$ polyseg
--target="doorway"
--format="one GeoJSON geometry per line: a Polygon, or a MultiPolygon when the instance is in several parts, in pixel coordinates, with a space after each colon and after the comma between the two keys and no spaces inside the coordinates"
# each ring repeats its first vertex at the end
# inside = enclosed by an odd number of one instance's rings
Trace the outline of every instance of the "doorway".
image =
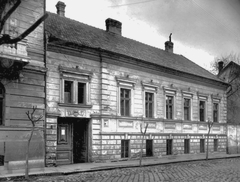
{"type": "Polygon", "coordinates": [[[172,142],[173,144],[172,139],[167,139],[166,142],[166,155],[172,155],[172,142]]]}
{"type": "Polygon", "coordinates": [[[79,163],[83,163],[88,162],[88,146],[89,140],[88,142],[89,134],[89,119],[85,118],[58,118],[57,139],[57,164],[59,165],[66,164],[79,163]]]}

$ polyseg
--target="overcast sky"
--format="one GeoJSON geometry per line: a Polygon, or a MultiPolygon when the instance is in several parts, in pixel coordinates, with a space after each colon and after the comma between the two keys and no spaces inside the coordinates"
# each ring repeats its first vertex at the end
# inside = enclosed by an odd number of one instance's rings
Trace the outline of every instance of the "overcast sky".
{"type": "MultiPolygon", "coordinates": [[[[240,54],[240,0],[62,0],[66,5],[65,16],[98,28],[105,29],[105,19],[112,18],[122,22],[122,36],[130,38],[145,43],[149,45],[164,49],[164,42],[168,40],[169,34],[172,33],[172,40],[174,43],[174,53],[183,55],[206,69],[210,69],[210,63],[215,57],[225,55],[232,53],[240,54]]],[[[47,11],[56,12],[56,6],[58,0],[46,0],[47,11]]]]}

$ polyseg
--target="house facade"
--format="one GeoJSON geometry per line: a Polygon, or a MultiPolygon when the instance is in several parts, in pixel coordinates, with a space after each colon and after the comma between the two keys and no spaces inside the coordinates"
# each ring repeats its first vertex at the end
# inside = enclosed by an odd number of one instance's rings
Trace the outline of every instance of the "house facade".
{"type": "MultiPolygon", "coordinates": [[[[21,168],[25,165],[27,143],[32,125],[26,113],[27,111],[32,112],[33,106],[38,108],[34,115],[42,115],[45,121],[45,74],[46,72],[44,60],[44,28],[42,23],[24,39],[13,44],[4,44],[0,45],[0,168],[10,169],[9,170],[21,168]]],[[[33,1],[29,0],[22,0],[17,8],[7,20],[0,35],[2,37],[7,34],[12,38],[16,38],[24,32],[44,14],[45,4],[44,0],[33,1]]],[[[38,166],[43,166],[45,153],[44,133],[43,129],[44,121],[40,121],[37,125],[39,130],[34,132],[30,146],[29,161],[30,167],[38,166]]],[[[17,1],[6,7],[5,12],[10,9],[17,1]]]]}
{"type": "Polygon", "coordinates": [[[46,83],[46,166],[86,162],[101,160],[113,160],[130,158],[140,152],[142,135],[141,130],[148,126],[144,140],[143,152],[148,157],[158,157],[164,155],[202,153],[206,152],[206,140],[208,128],[207,121],[215,122],[210,134],[210,152],[226,152],[227,134],[226,119],[227,115],[226,104],[226,90],[228,85],[207,71],[181,55],[174,54],[171,36],[165,44],[165,51],[124,37],[121,33],[121,22],[111,19],[106,20],[106,30],[102,30],[65,17],[65,4],[60,2],[56,5],[58,14],[50,13],[46,23],[46,34],[47,40],[46,65],[48,69],[46,83]]]}

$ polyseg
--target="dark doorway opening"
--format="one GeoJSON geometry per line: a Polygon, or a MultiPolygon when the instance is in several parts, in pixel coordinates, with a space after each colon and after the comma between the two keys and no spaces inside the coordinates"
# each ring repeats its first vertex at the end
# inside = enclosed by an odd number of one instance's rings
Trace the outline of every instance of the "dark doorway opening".
{"type": "Polygon", "coordinates": [[[218,150],[218,139],[214,139],[214,152],[217,152],[218,150]]]}
{"type": "Polygon", "coordinates": [[[153,140],[146,140],[146,156],[148,157],[153,156],[153,140]]]}
{"type": "Polygon", "coordinates": [[[85,118],[58,118],[58,122],[57,149],[57,164],[59,165],[63,164],[80,163],[88,162],[88,153],[89,123],[89,119],[85,118]]]}
{"type": "Polygon", "coordinates": [[[205,151],[205,139],[200,139],[200,153],[204,153],[205,151]]]}
{"type": "Polygon", "coordinates": [[[166,155],[172,155],[172,142],[173,144],[172,139],[167,139],[166,142],[166,155]]]}
{"type": "Polygon", "coordinates": [[[184,139],[184,152],[185,154],[189,154],[190,152],[190,139],[184,139]]]}
{"type": "Polygon", "coordinates": [[[73,123],[73,163],[81,163],[88,162],[88,136],[89,138],[88,131],[89,119],[85,119],[86,118],[82,119],[78,119],[78,121],[73,123]]]}

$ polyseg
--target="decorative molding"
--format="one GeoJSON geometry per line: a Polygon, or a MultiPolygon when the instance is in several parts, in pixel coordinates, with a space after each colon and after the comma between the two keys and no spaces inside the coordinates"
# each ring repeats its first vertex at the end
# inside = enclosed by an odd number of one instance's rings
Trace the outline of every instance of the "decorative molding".
{"type": "Polygon", "coordinates": [[[59,65],[59,70],[62,77],[66,78],[70,78],[83,79],[87,81],[90,81],[92,79],[93,73],[93,72],[87,70],[79,69],[78,67],[74,68],[71,68],[65,67],[61,65],[59,65]]]}
{"type": "Polygon", "coordinates": [[[165,94],[176,95],[177,89],[173,87],[167,87],[163,86],[162,88],[163,88],[165,94]]]}
{"type": "Polygon", "coordinates": [[[116,77],[116,79],[118,87],[120,86],[132,88],[134,89],[137,82],[135,82],[137,81],[129,78],[123,77],[125,78],[121,77],[116,77]]]}
{"type": "Polygon", "coordinates": [[[176,128],[176,124],[174,123],[165,123],[164,126],[165,129],[175,129],[176,128]]]}
{"type": "Polygon", "coordinates": [[[146,83],[142,81],[142,88],[144,91],[148,91],[155,92],[157,93],[158,89],[158,86],[154,84],[152,83],[154,82],[146,83]]]}
{"type": "Polygon", "coordinates": [[[194,94],[194,93],[190,91],[190,88],[189,91],[184,90],[180,91],[182,92],[182,96],[185,97],[192,98],[194,94]]]}
{"type": "Polygon", "coordinates": [[[206,100],[204,101],[208,100],[209,94],[197,92],[198,98],[200,100],[206,100]]]}
{"type": "Polygon", "coordinates": [[[215,102],[219,103],[221,101],[222,97],[220,96],[219,95],[219,94],[214,95],[213,93],[211,96],[213,102],[215,102]]]}
{"type": "Polygon", "coordinates": [[[121,120],[118,121],[118,126],[120,127],[124,127],[133,128],[133,121],[121,120]]]}

